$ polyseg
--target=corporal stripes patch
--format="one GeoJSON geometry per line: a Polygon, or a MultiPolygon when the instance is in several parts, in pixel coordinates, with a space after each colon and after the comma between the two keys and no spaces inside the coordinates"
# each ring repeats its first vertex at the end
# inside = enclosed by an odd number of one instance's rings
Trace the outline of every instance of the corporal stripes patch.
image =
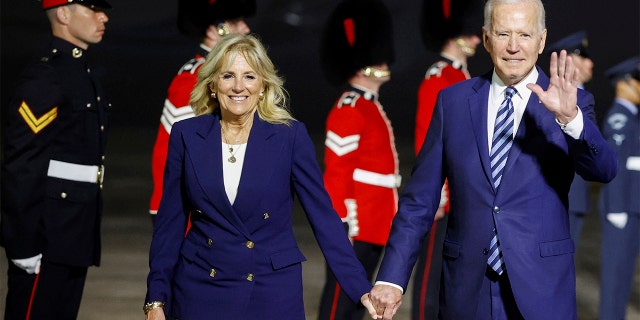
{"type": "Polygon", "coordinates": [[[190,105],[180,107],[176,107],[171,103],[169,99],[165,99],[165,103],[162,114],[161,118],[161,122],[167,133],[171,133],[171,128],[175,122],[193,117],[196,115],[190,105]]]}
{"type": "Polygon", "coordinates": [[[58,108],[57,106],[53,108],[38,118],[33,112],[25,101],[22,102],[18,110],[19,113],[31,130],[36,134],[37,134],[46,127],[54,120],[57,118],[58,112],[57,114],[58,108]]]}
{"type": "Polygon", "coordinates": [[[325,146],[334,152],[337,156],[342,156],[358,149],[359,145],[360,136],[359,134],[342,137],[331,131],[328,131],[326,137],[325,146]]]}

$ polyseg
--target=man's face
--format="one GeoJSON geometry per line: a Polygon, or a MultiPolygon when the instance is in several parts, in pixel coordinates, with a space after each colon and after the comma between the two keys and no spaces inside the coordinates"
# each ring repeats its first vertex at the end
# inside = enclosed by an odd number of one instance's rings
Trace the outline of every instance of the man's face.
{"type": "Polygon", "coordinates": [[[505,84],[510,85],[516,84],[526,77],[535,65],[539,54],[543,51],[546,39],[546,30],[539,30],[537,7],[532,3],[514,3],[496,4],[493,11],[491,24],[488,31],[483,29],[484,45],[492,60],[497,74],[505,84]]]}
{"type": "Polygon", "coordinates": [[[71,42],[85,49],[91,44],[96,44],[101,42],[106,28],[105,25],[109,19],[105,12],[100,9],[92,9],[86,6],[78,4],[73,4],[62,7],[68,10],[69,17],[68,24],[69,35],[73,38],[71,42]]]}
{"type": "Polygon", "coordinates": [[[231,20],[226,20],[224,25],[228,28],[230,33],[244,34],[248,34],[250,32],[250,28],[249,27],[243,18],[239,18],[231,20]]]}
{"type": "Polygon", "coordinates": [[[576,54],[572,54],[571,56],[574,65],[579,71],[579,83],[584,84],[588,82],[592,79],[594,63],[590,58],[581,56],[576,54]]]}

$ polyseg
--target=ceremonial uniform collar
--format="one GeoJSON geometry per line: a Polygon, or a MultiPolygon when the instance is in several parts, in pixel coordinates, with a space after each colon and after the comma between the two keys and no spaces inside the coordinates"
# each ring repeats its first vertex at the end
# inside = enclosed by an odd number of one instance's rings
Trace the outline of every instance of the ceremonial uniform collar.
{"type": "Polygon", "coordinates": [[[440,53],[441,59],[442,60],[446,61],[448,63],[453,67],[456,69],[461,70],[466,70],[466,64],[449,56],[443,53],[440,53]]]}
{"type": "Polygon", "coordinates": [[[54,36],[51,42],[50,53],[53,55],[60,55],[64,57],[70,57],[75,59],[84,58],[85,50],[76,46],[73,44],[63,39],[54,36]]]}
{"type": "Polygon", "coordinates": [[[378,101],[378,94],[372,91],[366,89],[362,87],[351,84],[350,83],[350,88],[351,90],[356,92],[365,99],[367,100],[374,101],[378,101]]]}

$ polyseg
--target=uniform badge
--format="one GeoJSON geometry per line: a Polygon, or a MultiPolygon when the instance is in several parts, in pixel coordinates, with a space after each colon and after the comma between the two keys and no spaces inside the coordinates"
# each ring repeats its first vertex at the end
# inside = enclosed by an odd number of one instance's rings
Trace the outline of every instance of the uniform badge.
{"type": "Polygon", "coordinates": [[[33,132],[37,134],[54,120],[57,116],[57,106],[53,108],[40,117],[38,119],[24,100],[19,107],[18,111],[24,120],[33,132]]]}
{"type": "Polygon", "coordinates": [[[607,120],[608,124],[615,130],[619,130],[625,127],[628,120],[627,116],[621,113],[615,113],[610,116],[607,120]]]}

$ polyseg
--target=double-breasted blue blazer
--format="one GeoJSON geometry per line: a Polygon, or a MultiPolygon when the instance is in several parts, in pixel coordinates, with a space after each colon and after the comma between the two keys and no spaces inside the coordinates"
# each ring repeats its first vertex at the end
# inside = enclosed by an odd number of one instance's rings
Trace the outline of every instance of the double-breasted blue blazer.
{"type": "MultiPolygon", "coordinates": [[[[584,128],[581,138],[576,140],[565,134],[535,94],[531,95],[510,151],[499,189],[494,189],[490,169],[487,124],[487,105],[492,72],[451,86],[440,92],[425,142],[418,156],[412,175],[403,192],[377,280],[391,282],[406,287],[424,235],[430,228],[440,200],[440,191],[446,177],[449,184],[451,206],[443,252],[443,281],[441,286],[440,309],[444,319],[474,319],[487,264],[488,246],[493,235],[494,223],[499,235],[506,268],[517,305],[525,319],[576,319],[574,244],[570,235],[567,208],[569,188],[575,172],[587,180],[606,182],[614,178],[617,168],[615,154],[600,134],[594,119],[593,95],[579,89],[578,102],[584,117],[584,128]]],[[[540,74],[537,83],[544,88],[548,88],[549,78],[538,68],[540,74]]]]}
{"type": "Polygon", "coordinates": [[[155,227],[150,252],[150,268],[146,301],[163,301],[167,303],[166,312],[182,320],[199,319],[304,319],[301,262],[306,261],[294,238],[292,220],[294,196],[298,197],[325,258],[345,291],[356,302],[372,287],[355,255],[344,228],[325,189],[312,142],[304,125],[294,120],[290,126],[267,123],[259,118],[256,113],[248,141],[242,173],[234,206],[228,201],[223,181],[220,119],[218,115],[203,115],[176,123],[171,132],[164,179],[165,185],[155,227]],[[189,231],[185,232],[189,219],[191,224],[189,231]]]}

